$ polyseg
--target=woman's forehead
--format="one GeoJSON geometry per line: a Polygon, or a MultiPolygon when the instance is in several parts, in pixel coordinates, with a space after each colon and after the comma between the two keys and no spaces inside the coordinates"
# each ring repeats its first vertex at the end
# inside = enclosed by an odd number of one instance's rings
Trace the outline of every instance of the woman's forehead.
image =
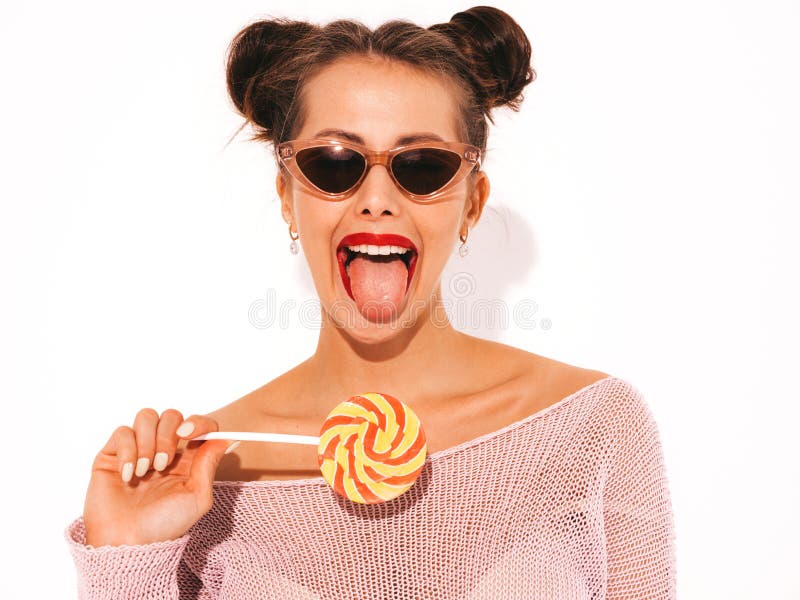
{"type": "Polygon", "coordinates": [[[387,147],[400,137],[419,132],[428,132],[447,140],[456,140],[455,117],[457,100],[447,82],[435,76],[393,61],[357,59],[343,59],[324,68],[307,82],[303,89],[302,100],[304,117],[301,137],[309,137],[322,129],[341,129],[362,137],[367,145],[378,144],[387,147]]]}

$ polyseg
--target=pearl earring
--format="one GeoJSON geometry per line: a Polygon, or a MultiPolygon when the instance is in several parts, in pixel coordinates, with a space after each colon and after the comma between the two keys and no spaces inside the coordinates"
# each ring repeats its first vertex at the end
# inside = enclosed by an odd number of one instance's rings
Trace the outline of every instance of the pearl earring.
{"type": "Polygon", "coordinates": [[[290,236],[292,240],[289,247],[292,254],[297,255],[299,250],[299,246],[296,240],[299,238],[299,234],[292,231],[292,226],[290,223],[289,230],[290,236]]]}
{"type": "Polygon", "coordinates": [[[466,235],[460,235],[459,238],[462,243],[458,251],[461,258],[465,257],[468,253],[468,247],[466,244],[468,233],[468,229],[466,235]]]}

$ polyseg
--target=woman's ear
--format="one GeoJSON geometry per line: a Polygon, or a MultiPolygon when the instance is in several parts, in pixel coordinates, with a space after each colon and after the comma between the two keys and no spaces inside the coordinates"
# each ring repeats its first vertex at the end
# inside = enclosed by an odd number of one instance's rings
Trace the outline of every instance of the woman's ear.
{"type": "Polygon", "coordinates": [[[295,222],[290,198],[291,194],[290,190],[283,173],[279,171],[276,177],[276,189],[281,202],[281,211],[284,221],[290,225],[295,222]]]}
{"type": "Polygon", "coordinates": [[[487,174],[483,171],[478,171],[473,186],[471,194],[465,206],[465,213],[464,217],[469,229],[473,229],[479,220],[490,193],[490,182],[487,174]]]}

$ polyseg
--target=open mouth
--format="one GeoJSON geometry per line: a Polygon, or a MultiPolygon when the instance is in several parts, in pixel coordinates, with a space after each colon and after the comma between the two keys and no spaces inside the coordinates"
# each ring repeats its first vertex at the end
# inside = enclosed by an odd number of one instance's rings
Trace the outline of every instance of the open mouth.
{"type": "Polygon", "coordinates": [[[357,301],[352,292],[351,281],[349,270],[351,264],[354,259],[358,258],[370,261],[376,263],[387,263],[398,260],[403,262],[407,271],[407,275],[405,285],[404,296],[407,292],[414,274],[418,256],[416,251],[412,248],[408,248],[406,252],[402,254],[367,254],[351,250],[345,245],[341,245],[337,251],[337,261],[341,278],[346,291],[352,300],[357,301]]]}

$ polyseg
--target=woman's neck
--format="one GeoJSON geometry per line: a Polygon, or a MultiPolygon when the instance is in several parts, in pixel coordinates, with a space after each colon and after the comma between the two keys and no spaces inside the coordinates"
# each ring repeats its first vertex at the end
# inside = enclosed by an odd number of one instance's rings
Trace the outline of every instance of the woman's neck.
{"type": "Polygon", "coordinates": [[[332,406],[352,395],[372,391],[390,394],[400,399],[413,398],[418,402],[437,397],[448,391],[460,392],[453,387],[468,379],[470,372],[476,365],[476,338],[455,330],[449,322],[442,324],[428,321],[410,328],[391,331],[386,342],[362,343],[329,322],[323,322],[316,353],[305,362],[303,371],[310,392],[326,406],[332,406]]]}

